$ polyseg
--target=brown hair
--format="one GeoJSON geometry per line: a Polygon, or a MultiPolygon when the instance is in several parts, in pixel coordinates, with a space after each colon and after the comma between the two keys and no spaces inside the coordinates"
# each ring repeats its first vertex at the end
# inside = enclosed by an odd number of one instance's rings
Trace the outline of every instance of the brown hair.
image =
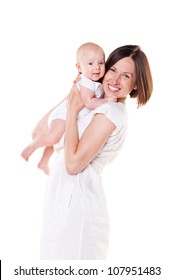
{"type": "Polygon", "coordinates": [[[133,89],[130,94],[131,99],[132,98],[137,98],[138,107],[139,106],[145,105],[151,96],[153,88],[153,84],[151,72],[148,60],[145,54],[138,45],[125,45],[114,50],[109,56],[106,62],[106,73],[116,62],[125,57],[131,57],[133,60],[135,65],[136,75],[136,83],[137,89],[135,90],[133,89]]]}

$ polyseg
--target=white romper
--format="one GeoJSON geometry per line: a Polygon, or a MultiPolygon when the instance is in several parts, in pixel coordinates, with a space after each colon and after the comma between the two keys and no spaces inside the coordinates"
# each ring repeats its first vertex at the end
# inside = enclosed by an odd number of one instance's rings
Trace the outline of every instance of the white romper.
{"type": "MultiPolygon", "coordinates": [[[[102,98],[104,94],[103,87],[101,83],[93,81],[82,74],[81,73],[79,82],[77,84],[79,91],[80,89],[80,85],[89,89],[93,91],[95,95],[96,98],[102,98]]],[[[57,119],[61,119],[65,120],[66,118],[66,100],[63,101],[65,102],[63,102],[54,109],[51,113],[48,120],[48,125],[50,128],[50,124],[52,120],[57,119]]],[[[84,115],[89,113],[90,111],[91,110],[85,107],[79,112],[79,113],[78,117],[82,117],[84,115]]]]}
{"type": "Polygon", "coordinates": [[[43,217],[43,223],[41,243],[41,259],[53,260],[102,260],[106,258],[109,238],[109,219],[104,192],[102,186],[101,175],[103,168],[115,158],[121,149],[126,134],[127,124],[127,116],[124,103],[107,102],[98,107],[82,117],[78,119],[79,138],[85,129],[91,121],[95,114],[99,113],[103,114],[115,124],[116,128],[104,146],[102,150],[90,164],[81,172],[75,175],[71,175],[67,174],[64,162],[64,135],[56,146],[57,155],[49,176],[45,197],[43,217]]]}

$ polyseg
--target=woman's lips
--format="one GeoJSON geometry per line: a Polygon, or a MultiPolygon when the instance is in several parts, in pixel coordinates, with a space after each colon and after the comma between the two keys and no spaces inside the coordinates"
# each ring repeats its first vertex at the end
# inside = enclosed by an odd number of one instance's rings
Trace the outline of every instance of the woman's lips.
{"type": "Polygon", "coordinates": [[[112,86],[113,85],[108,84],[108,87],[110,91],[115,92],[119,91],[120,89],[120,88],[112,86]]]}

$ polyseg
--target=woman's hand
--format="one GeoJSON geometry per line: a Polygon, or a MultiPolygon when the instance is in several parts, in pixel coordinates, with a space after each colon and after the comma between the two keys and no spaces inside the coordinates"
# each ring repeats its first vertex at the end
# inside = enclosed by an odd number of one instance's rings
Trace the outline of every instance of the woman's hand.
{"type": "Polygon", "coordinates": [[[76,113],[77,114],[78,114],[80,110],[84,107],[84,104],[83,103],[80,95],[80,91],[78,89],[76,85],[73,85],[69,94],[67,98],[67,110],[68,112],[72,112],[72,111],[76,113]]]}

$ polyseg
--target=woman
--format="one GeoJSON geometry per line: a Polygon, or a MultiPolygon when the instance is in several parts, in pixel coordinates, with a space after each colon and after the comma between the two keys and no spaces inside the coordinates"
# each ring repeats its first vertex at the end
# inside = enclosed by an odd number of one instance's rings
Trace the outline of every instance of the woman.
{"type": "Polygon", "coordinates": [[[74,85],[67,100],[67,108],[66,129],[64,137],[56,146],[57,156],[49,176],[44,208],[42,238],[41,243],[41,259],[64,259],[96,260],[105,259],[109,240],[109,220],[104,193],[101,182],[101,173],[105,165],[111,162],[118,154],[122,146],[126,134],[127,124],[127,116],[125,106],[125,100],[128,95],[136,99],[139,106],[146,104],[150,97],[152,92],[152,79],[150,69],[146,55],[142,51],[139,46],[132,45],[128,45],[116,49],[109,56],[106,63],[106,73],[102,82],[106,98],[107,97],[115,98],[115,102],[108,102],[96,108],[82,118],[77,119],[77,115],[83,106],[78,90],[74,85]]]}

